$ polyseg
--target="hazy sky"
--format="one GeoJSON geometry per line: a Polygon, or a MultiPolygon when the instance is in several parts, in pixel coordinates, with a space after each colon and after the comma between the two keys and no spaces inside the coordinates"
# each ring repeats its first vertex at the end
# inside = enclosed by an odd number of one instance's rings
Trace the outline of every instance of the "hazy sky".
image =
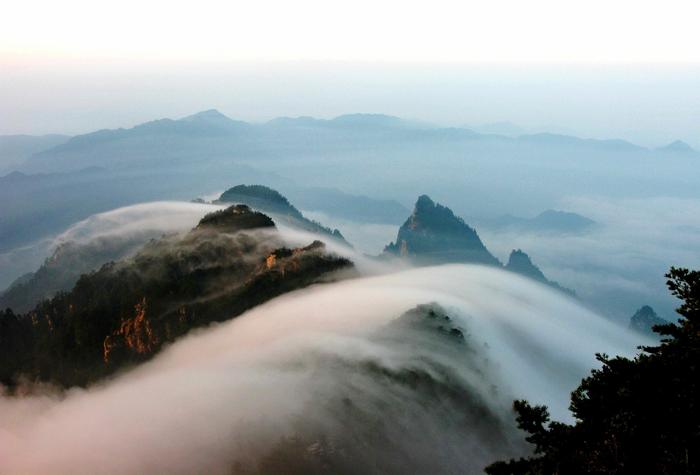
{"type": "Polygon", "coordinates": [[[62,2],[27,0],[4,5],[0,23],[0,133],[77,133],[104,127],[128,126],[157,117],[184,115],[213,106],[232,116],[249,120],[263,120],[282,115],[330,116],[355,111],[382,112],[456,125],[512,121],[529,128],[560,128],[588,136],[622,136],[650,146],[679,137],[700,146],[700,31],[696,24],[700,8],[693,1],[491,1],[487,2],[333,1],[180,2],[150,1],[99,2],[76,0],[62,2]]]}

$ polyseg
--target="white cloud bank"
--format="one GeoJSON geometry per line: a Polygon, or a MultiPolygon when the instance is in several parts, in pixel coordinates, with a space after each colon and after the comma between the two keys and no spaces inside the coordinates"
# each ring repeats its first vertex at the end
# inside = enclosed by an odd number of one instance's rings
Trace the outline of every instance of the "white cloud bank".
{"type": "MultiPolygon", "coordinates": [[[[172,345],[154,360],[116,378],[86,390],[73,390],[62,396],[40,395],[0,399],[0,473],[47,474],[230,473],[233,461],[260,457],[283,437],[311,424],[342,434],[344,429],[333,428],[335,416],[329,401],[352,397],[367,413],[386,418],[383,428],[389,435],[405,433],[407,453],[422,449],[407,444],[418,439],[425,451],[454,449],[445,464],[480,465],[492,459],[477,428],[448,429],[449,420],[423,396],[392,385],[361,370],[368,362],[388,370],[423,370],[431,374],[438,363],[451,371],[453,384],[460,384],[505,421],[512,418],[507,409],[515,397],[549,405],[555,418],[565,418],[569,393],[595,363],[594,353],[631,354],[640,342],[623,329],[545,287],[503,271],[475,266],[452,265],[412,270],[318,286],[278,298],[231,321],[195,333],[172,345]],[[410,344],[400,338],[390,344],[373,337],[392,320],[415,305],[434,301],[443,305],[479,351],[475,354],[467,351],[437,350],[440,346],[410,344]],[[484,359],[487,370],[475,371],[477,355],[484,359]]],[[[368,447],[367,457],[377,456],[382,447],[368,447]]]]}

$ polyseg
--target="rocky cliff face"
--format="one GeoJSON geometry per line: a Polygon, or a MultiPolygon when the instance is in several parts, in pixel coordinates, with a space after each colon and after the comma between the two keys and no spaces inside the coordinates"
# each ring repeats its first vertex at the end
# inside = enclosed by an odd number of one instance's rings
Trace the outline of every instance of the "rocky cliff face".
{"type": "Polygon", "coordinates": [[[349,260],[328,253],[321,241],[295,250],[286,247],[270,218],[243,205],[239,205],[207,215],[192,231],[184,235],[166,237],[149,242],[134,257],[105,265],[98,271],[82,276],[71,291],[43,302],[25,315],[17,315],[10,311],[0,315],[0,326],[3,330],[0,341],[22,342],[0,349],[0,382],[11,385],[21,376],[67,386],[88,384],[119,369],[148,359],[167,343],[185,334],[193,328],[232,318],[277,295],[331,278],[331,272],[353,266],[349,260]]]}
{"type": "Polygon", "coordinates": [[[433,202],[427,195],[423,195],[418,198],[413,213],[400,228],[396,240],[385,248],[385,253],[407,258],[420,264],[459,262],[473,263],[500,266],[500,262],[488,251],[474,230],[448,208],[433,202]]]}

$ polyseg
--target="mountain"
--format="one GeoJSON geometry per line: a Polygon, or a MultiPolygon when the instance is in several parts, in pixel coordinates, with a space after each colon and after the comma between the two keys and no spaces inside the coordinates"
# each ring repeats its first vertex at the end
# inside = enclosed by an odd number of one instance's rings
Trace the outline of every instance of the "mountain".
{"type": "Polygon", "coordinates": [[[508,231],[556,234],[574,234],[586,232],[596,226],[596,222],[582,215],[571,212],[550,209],[545,211],[532,218],[523,218],[510,215],[506,215],[493,219],[484,219],[478,220],[479,224],[487,228],[497,231],[508,231]]]}
{"type": "MultiPolygon", "coordinates": [[[[92,167],[65,173],[36,173],[30,174],[15,172],[0,177],[0,254],[22,247],[60,232],[70,225],[91,215],[120,207],[149,201],[184,200],[205,190],[220,190],[230,186],[232,175],[238,180],[248,180],[253,182],[270,181],[274,178],[271,174],[260,172],[248,166],[239,164],[227,164],[217,168],[217,173],[201,168],[184,171],[165,166],[156,171],[128,170],[115,171],[97,167],[92,167]]],[[[8,280],[0,261],[0,288],[5,288],[16,275],[35,269],[40,260],[28,268],[15,273],[8,280]]]]}
{"type": "Polygon", "coordinates": [[[574,152],[589,153],[592,149],[603,153],[636,152],[643,154],[651,151],[621,140],[582,139],[572,136],[542,133],[509,137],[504,135],[482,134],[462,128],[442,127],[382,114],[359,113],[342,115],[329,120],[310,117],[281,117],[259,125],[231,119],[215,109],[211,109],[178,119],[158,119],[128,128],[101,130],[73,137],[65,143],[43,150],[39,150],[25,161],[20,170],[28,173],[72,171],[89,166],[100,166],[116,170],[125,168],[152,169],[159,166],[186,167],[195,162],[221,165],[236,160],[267,159],[281,157],[327,157],[330,152],[336,157],[350,151],[361,150],[375,154],[379,148],[390,147],[393,155],[400,152],[405,145],[418,143],[434,151],[448,146],[479,151],[485,146],[493,153],[549,155],[561,159],[562,147],[574,152]],[[543,147],[548,150],[546,154],[541,153],[543,147]]]}
{"type": "Polygon", "coordinates": [[[513,250],[505,267],[489,252],[478,236],[477,232],[458,217],[448,208],[434,202],[425,194],[418,198],[413,213],[400,228],[396,240],[385,247],[384,254],[405,258],[419,265],[428,265],[450,263],[473,263],[497,266],[532,279],[549,286],[574,297],[575,292],[549,280],[531,260],[527,254],[520,250],[513,250]]]}
{"type": "Polygon", "coordinates": [[[215,109],[210,109],[187,116],[176,122],[192,125],[191,130],[212,131],[216,130],[225,131],[234,131],[247,128],[250,125],[242,121],[237,121],[230,118],[215,109]]]}
{"type": "Polygon", "coordinates": [[[70,136],[54,134],[37,136],[27,135],[10,135],[0,136],[0,174],[14,170],[32,155],[64,143],[70,139],[70,136]]]}
{"type": "Polygon", "coordinates": [[[238,205],[206,215],[189,233],[149,241],[134,257],[104,265],[97,271],[81,276],[72,290],[42,302],[26,314],[17,315],[9,309],[0,316],[0,384],[14,385],[19,377],[50,382],[63,386],[86,385],[125,367],[148,359],[163,347],[194,328],[231,318],[277,295],[329,279],[332,271],[351,268],[351,261],[327,253],[323,243],[316,241],[305,247],[294,249],[286,247],[271,218],[244,205],[238,205]]]}
{"type": "Polygon", "coordinates": [[[404,257],[421,264],[457,262],[465,262],[501,266],[500,262],[488,251],[478,236],[475,230],[467,225],[448,208],[434,202],[426,195],[422,195],[417,200],[413,213],[399,229],[396,241],[386,246],[384,253],[404,257]]]}
{"type": "Polygon", "coordinates": [[[698,152],[685,142],[680,140],[676,140],[662,147],[659,147],[657,150],[664,152],[679,154],[694,154],[698,152]]]}
{"type": "Polygon", "coordinates": [[[630,319],[629,327],[630,329],[656,338],[659,335],[653,332],[653,327],[657,325],[664,325],[669,323],[669,322],[659,317],[656,313],[653,308],[647,305],[645,305],[638,309],[630,319]]]}
{"type": "Polygon", "coordinates": [[[526,253],[519,249],[511,252],[507,263],[504,268],[509,271],[525,276],[568,294],[575,295],[574,291],[561,286],[556,282],[547,279],[540,269],[534,264],[526,253]]]}
{"type": "Polygon", "coordinates": [[[235,145],[244,142],[254,127],[248,123],[231,119],[215,110],[208,110],[179,119],[159,119],[137,125],[131,128],[105,129],[73,137],[66,142],[44,151],[34,154],[23,164],[21,171],[32,172],[59,172],[72,171],[89,166],[99,166],[117,170],[128,168],[148,169],[154,167],[166,165],[170,166],[186,164],[193,159],[217,158],[221,159],[231,152],[235,145]]]}
{"type": "Polygon", "coordinates": [[[348,246],[350,245],[336,228],[332,230],[308,219],[283,196],[277,191],[262,185],[238,185],[229,189],[220,195],[219,199],[213,203],[241,203],[271,215],[281,223],[306,231],[329,237],[336,241],[348,246]]]}
{"type": "Polygon", "coordinates": [[[645,148],[621,139],[586,139],[573,136],[550,133],[539,133],[535,134],[522,135],[517,138],[518,142],[533,144],[538,144],[569,148],[570,147],[578,147],[586,149],[608,150],[612,150],[620,152],[636,152],[645,150],[645,148]]]}
{"type": "Polygon", "coordinates": [[[323,387],[311,392],[305,406],[312,409],[311,417],[296,417],[289,430],[291,434],[284,437],[275,434],[275,443],[268,446],[258,466],[235,459],[231,473],[238,475],[282,474],[289,475],[330,474],[420,474],[480,473],[494,453],[527,454],[526,445],[516,442],[514,425],[505,420],[488,400],[501,390],[494,377],[498,363],[483,340],[459,325],[453,315],[436,303],[426,303],[407,310],[368,335],[370,346],[381,350],[380,354],[405,355],[409,357],[386,358],[363,354],[359,361],[345,352],[330,353],[322,348],[304,360],[313,359],[313,382],[322,381],[336,390],[329,391],[323,387]],[[477,375],[487,392],[470,383],[470,376],[477,375]],[[438,422],[426,426],[426,420],[438,422]]]}
{"type": "Polygon", "coordinates": [[[135,235],[127,238],[119,236],[99,237],[87,243],[79,243],[71,241],[60,244],[54,251],[35,272],[31,272],[15,280],[4,292],[0,293],[0,309],[11,308],[14,312],[23,313],[30,311],[41,301],[53,297],[57,292],[70,290],[75,284],[81,275],[97,269],[107,262],[121,259],[133,253],[146,242],[150,239],[157,237],[160,233],[149,232],[135,235]]]}
{"type": "Polygon", "coordinates": [[[381,114],[356,113],[354,114],[348,114],[339,116],[331,120],[330,123],[335,126],[339,125],[343,126],[358,127],[368,127],[372,128],[381,127],[405,127],[411,124],[409,122],[397,117],[381,114]]]}

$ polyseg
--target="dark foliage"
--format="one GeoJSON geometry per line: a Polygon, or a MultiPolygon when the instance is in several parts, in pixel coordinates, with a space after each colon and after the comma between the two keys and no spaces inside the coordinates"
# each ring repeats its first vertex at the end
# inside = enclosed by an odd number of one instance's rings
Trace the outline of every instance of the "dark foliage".
{"type": "Polygon", "coordinates": [[[50,382],[64,386],[85,385],[120,369],[150,358],[161,348],[196,327],[231,318],[275,296],[319,281],[328,272],[352,265],[348,260],[326,253],[322,243],[316,242],[304,248],[286,249],[269,217],[243,206],[236,206],[206,216],[195,229],[183,236],[173,236],[151,241],[131,259],[105,265],[97,271],[81,276],[73,289],[38,304],[35,309],[23,315],[15,315],[10,309],[0,315],[0,383],[13,387],[20,378],[50,382]]]}
{"type": "Polygon", "coordinates": [[[676,324],[671,323],[654,327],[663,338],[658,346],[644,347],[642,353],[633,359],[596,355],[603,367],[593,371],[572,394],[570,408],[575,418],[574,425],[551,422],[545,406],[532,406],[524,401],[515,401],[518,426],[529,434],[526,439],[535,446],[535,455],[529,458],[495,463],[485,469],[489,475],[542,474],[640,474],[687,475],[700,473],[700,271],[672,268],[667,275],[669,290],[684,303],[677,310],[681,317],[676,324]]]}
{"type": "Polygon", "coordinates": [[[104,264],[111,261],[121,259],[136,252],[140,246],[151,238],[157,237],[157,233],[146,231],[129,237],[112,236],[106,237],[99,237],[87,243],[79,243],[72,241],[65,242],[56,247],[52,255],[46,259],[36,272],[30,273],[17,280],[4,292],[0,296],[0,308],[10,308],[17,313],[25,313],[31,310],[42,300],[53,297],[60,291],[71,290],[81,275],[98,269],[104,264]]]}

